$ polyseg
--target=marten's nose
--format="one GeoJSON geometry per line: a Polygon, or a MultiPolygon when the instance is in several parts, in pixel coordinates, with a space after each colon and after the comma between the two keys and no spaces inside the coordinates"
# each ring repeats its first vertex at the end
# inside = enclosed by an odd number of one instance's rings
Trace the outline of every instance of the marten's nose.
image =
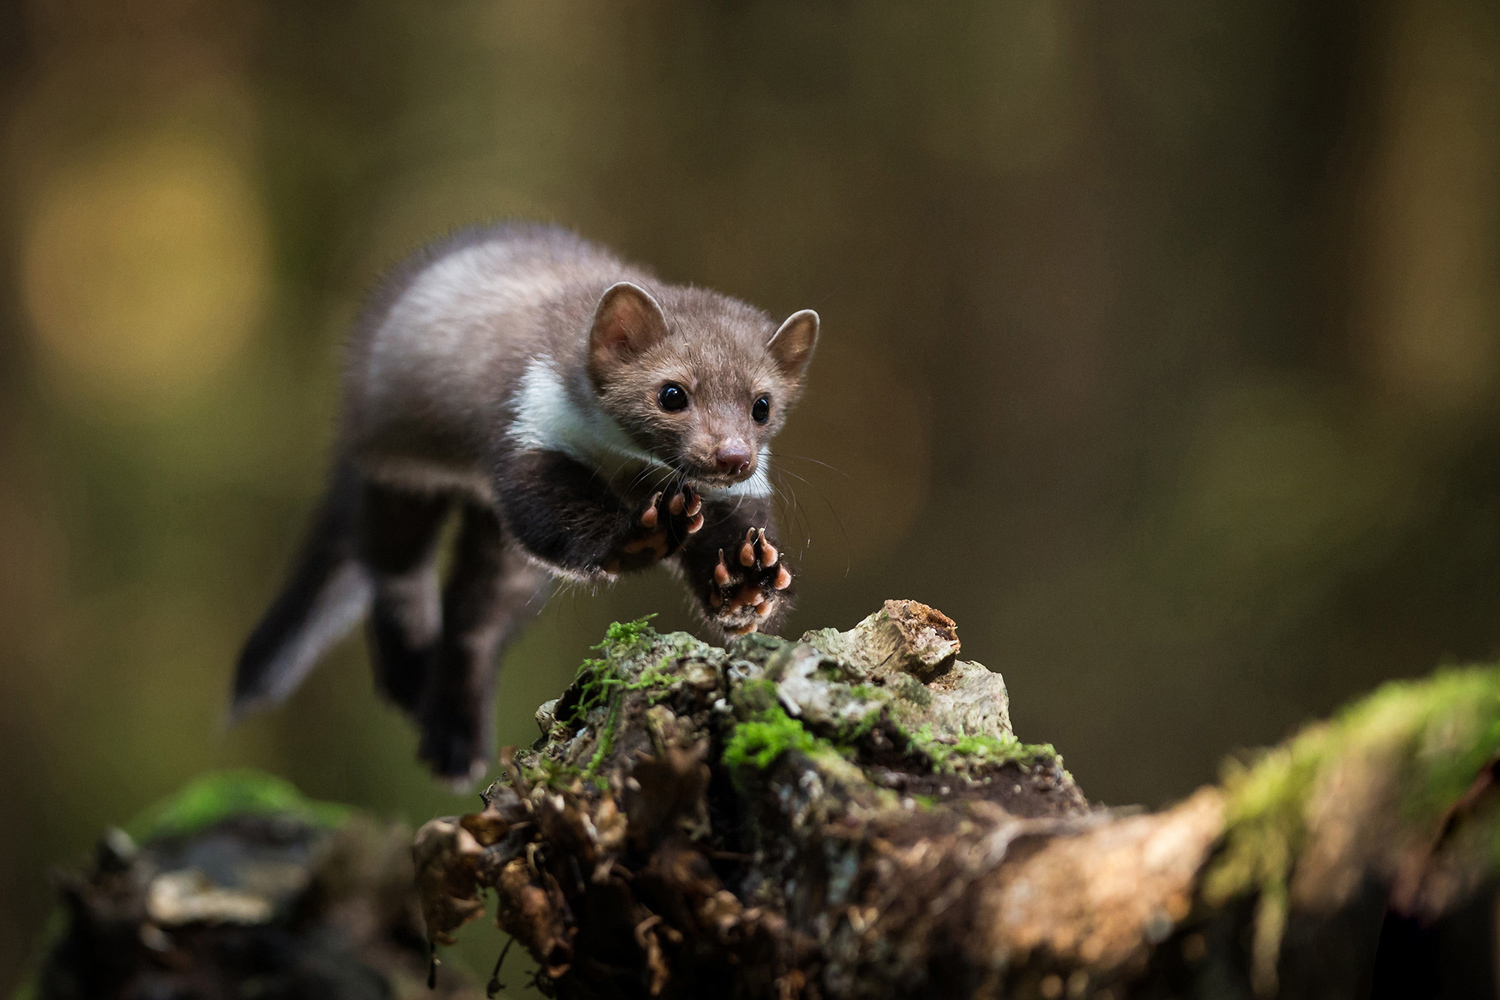
{"type": "Polygon", "coordinates": [[[722,443],[718,446],[715,457],[717,470],[721,473],[739,475],[745,473],[750,468],[753,456],[748,444],[741,440],[731,440],[722,443]]]}

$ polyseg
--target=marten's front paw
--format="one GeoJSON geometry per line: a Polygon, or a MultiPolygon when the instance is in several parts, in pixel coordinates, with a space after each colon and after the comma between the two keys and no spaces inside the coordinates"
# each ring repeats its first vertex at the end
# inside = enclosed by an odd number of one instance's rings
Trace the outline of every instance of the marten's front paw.
{"type": "Polygon", "coordinates": [[[779,550],[766,538],[764,530],[751,528],[743,542],[728,553],[720,551],[708,597],[713,619],[721,627],[734,634],[753,632],[774,615],[782,594],[792,583],[792,573],[781,563],[779,550]]]}
{"type": "Polygon", "coordinates": [[[702,499],[691,486],[684,484],[671,491],[655,493],[605,567],[607,571],[615,573],[648,568],[675,552],[689,536],[700,530],[703,524],[702,499]]]}

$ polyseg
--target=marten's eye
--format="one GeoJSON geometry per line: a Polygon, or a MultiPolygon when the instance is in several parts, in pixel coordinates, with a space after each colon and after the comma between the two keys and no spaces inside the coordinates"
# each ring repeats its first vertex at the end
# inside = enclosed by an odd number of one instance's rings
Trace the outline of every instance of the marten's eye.
{"type": "Polygon", "coordinates": [[[758,423],[764,423],[768,420],[770,411],[770,402],[769,397],[763,395],[754,402],[751,413],[753,420],[758,423]]]}
{"type": "Polygon", "coordinates": [[[678,384],[669,382],[662,386],[659,392],[658,401],[662,409],[671,412],[681,411],[687,407],[689,401],[686,390],[678,384]]]}

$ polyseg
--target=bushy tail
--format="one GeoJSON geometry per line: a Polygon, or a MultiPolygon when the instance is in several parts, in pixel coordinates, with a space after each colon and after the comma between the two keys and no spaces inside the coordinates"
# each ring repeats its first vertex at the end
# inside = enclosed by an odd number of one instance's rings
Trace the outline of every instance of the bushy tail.
{"type": "Polygon", "coordinates": [[[298,686],[322,654],[365,617],[371,604],[373,587],[369,574],[357,559],[357,528],[360,488],[359,476],[348,463],[340,463],[294,568],[280,594],[249,637],[239,657],[234,683],[231,713],[235,720],[262,706],[282,700],[298,686]]]}

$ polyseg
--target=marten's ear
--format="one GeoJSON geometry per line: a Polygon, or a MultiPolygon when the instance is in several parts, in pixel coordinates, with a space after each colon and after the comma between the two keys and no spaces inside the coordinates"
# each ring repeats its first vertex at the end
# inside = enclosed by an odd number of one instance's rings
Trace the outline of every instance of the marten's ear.
{"type": "Polygon", "coordinates": [[[801,378],[810,360],[816,343],[820,321],[817,313],[811,309],[798,311],[786,319],[767,343],[767,348],[781,371],[788,378],[796,380],[801,378]]]}
{"type": "Polygon", "coordinates": [[[659,304],[644,288],[627,281],[621,281],[611,286],[603,293],[595,312],[589,340],[589,364],[591,372],[597,377],[604,375],[614,366],[655,345],[667,335],[666,320],[659,304]]]}

